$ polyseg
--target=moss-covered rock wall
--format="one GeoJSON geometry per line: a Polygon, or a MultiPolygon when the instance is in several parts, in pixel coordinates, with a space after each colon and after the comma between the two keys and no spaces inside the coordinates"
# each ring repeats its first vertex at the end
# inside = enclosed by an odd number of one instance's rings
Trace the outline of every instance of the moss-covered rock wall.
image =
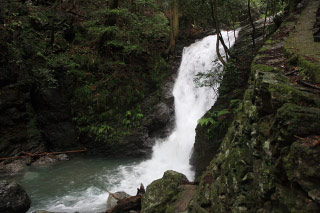
{"type": "MultiPolygon", "coordinates": [[[[304,68],[303,64],[292,64],[288,56],[286,42],[292,38],[295,27],[303,19],[305,14],[295,14],[285,21],[273,37],[268,40],[255,59],[251,67],[249,86],[239,107],[232,124],[228,130],[217,153],[201,177],[197,193],[190,205],[190,212],[316,212],[320,210],[320,190],[319,185],[320,175],[320,102],[319,91],[313,78],[309,78],[303,72],[304,68]]],[[[306,6],[306,11],[320,2],[311,0],[306,6]]],[[[319,54],[320,49],[312,49],[314,54],[319,54]]],[[[293,50],[295,44],[289,48],[293,50]]],[[[316,45],[311,42],[309,46],[316,45]]]]}

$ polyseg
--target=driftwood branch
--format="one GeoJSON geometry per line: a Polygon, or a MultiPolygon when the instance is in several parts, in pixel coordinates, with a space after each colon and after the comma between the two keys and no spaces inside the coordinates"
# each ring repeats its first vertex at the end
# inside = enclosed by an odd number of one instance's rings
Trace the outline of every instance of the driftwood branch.
{"type": "Polygon", "coordinates": [[[117,200],[119,200],[117,201],[122,200],[118,197],[113,193],[107,190],[106,190],[109,194],[117,200]]]}
{"type": "Polygon", "coordinates": [[[285,73],[285,76],[288,76],[294,74],[299,71],[301,70],[298,69],[290,72],[285,73]]]}
{"type": "Polygon", "coordinates": [[[59,152],[38,152],[34,153],[24,152],[24,151],[21,153],[25,155],[19,156],[10,157],[4,158],[0,158],[0,161],[12,159],[18,159],[28,157],[38,157],[52,155],[57,155],[61,154],[74,153],[87,152],[87,148],[82,149],[84,150],[75,150],[59,152]]]}

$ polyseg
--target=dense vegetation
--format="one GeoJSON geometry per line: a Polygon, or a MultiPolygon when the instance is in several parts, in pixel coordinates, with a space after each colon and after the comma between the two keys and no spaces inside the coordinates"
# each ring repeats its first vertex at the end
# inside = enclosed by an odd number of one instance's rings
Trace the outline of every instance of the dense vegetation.
{"type": "MultiPolygon", "coordinates": [[[[94,141],[113,144],[133,130],[139,128],[146,113],[142,104],[147,97],[157,95],[157,91],[171,74],[170,64],[173,58],[167,55],[173,54],[176,42],[203,32],[216,26],[211,9],[214,3],[217,4],[217,13],[219,17],[221,28],[232,29],[249,22],[247,11],[246,1],[204,1],[200,0],[180,1],[165,1],[147,0],[125,1],[104,1],[100,0],[84,1],[44,1],[40,0],[24,1],[13,1],[3,0],[1,4],[0,14],[1,34],[1,62],[2,88],[15,81],[20,90],[24,90],[42,97],[51,97],[55,100],[59,99],[57,93],[63,94],[63,103],[71,107],[73,124],[76,126],[78,138],[84,136],[94,141]]],[[[35,114],[34,106],[27,104],[26,109],[28,118],[25,122],[28,127],[28,138],[33,140],[47,140],[41,139],[41,132],[38,127],[44,125],[35,114]]],[[[269,1],[255,0],[251,5],[254,19],[261,18],[265,7],[269,1]]],[[[269,9],[269,14],[274,13],[279,4],[270,0],[273,9],[269,9]]],[[[50,147],[55,148],[54,142],[50,147]]]]}

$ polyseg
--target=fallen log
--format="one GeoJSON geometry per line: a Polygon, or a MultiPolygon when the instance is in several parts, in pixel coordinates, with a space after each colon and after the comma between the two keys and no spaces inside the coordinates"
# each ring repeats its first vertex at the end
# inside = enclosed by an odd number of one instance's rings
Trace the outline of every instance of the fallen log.
{"type": "Polygon", "coordinates": [[[18,159],[28,157],[38,157],[52,155],[57,155],[61,154],[74,153],[87,152],[87,148],[82,149],[84,150],[75,150],[59,152],[37,152],[32,154],[32,153],[22,151],[21,153],[25,155],[19,156],[10,157],[4,158],[0,158],[0,162],[1,161],[12,159],[18,159]]]}

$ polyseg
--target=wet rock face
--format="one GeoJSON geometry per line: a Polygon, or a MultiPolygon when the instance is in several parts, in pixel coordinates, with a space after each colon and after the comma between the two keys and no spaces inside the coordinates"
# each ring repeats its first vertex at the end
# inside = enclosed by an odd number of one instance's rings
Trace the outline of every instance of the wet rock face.
{"type": "Polygon", "coordinates": [[[0,181],[0,212],[5,213],[23,213],[27,212],[30,207],[31,203],[31,201],[25,190],[18,184],[14,182],[10,182],[3,180],[4,181],[0,181]]]}

